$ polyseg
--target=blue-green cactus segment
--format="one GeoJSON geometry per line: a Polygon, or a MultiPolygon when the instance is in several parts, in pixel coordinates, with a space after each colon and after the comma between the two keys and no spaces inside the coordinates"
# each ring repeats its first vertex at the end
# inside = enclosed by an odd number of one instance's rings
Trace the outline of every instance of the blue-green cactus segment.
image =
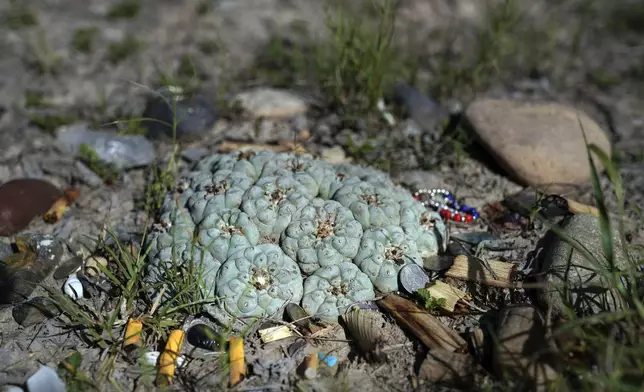
{"type": "Polygon", "coordinates": [[[216,275],[221,264],[227,260],[229,256],[240,250],[256,245],[260,239],[259,230],[246,214],[238,210],[225,210],[219,215],[214,213],[208,214],[196,227],[196,242],[193,248],[193,259],[196,264],[201,267],[201,271],[206,282],[214,284],[216,275]]]}
{"type": "Polygon", "coordinates": [[[302,300],[302,307],[311,316],[330,323],[337,323],[339,315],[345,312],[348,307],[357,302],[369,301],[375,299],[375,294],[372,283],[366,275],[360,271],[356,265],[348,262],[322,267],[304,281],[304,294],[302,300]]]}
{"type": "Polygon", "coordinates": [[[301,193],[298,192],[303,186],[295,181],[292,177],[270,177],[260,179],[257,183],[246,192],[242,200],[241,208],[259,228],[261,234],[265,236],[274,236],[279,237],[284,229],[290,224],[293,217],[297,212],[301,208],[308,203],[309,198],[301,193]]]}
{"type": "Polygon", "coordinates": [[[365,231],[358,253],[354,259],[355,264],[368,276],[376,289],[383,293],[387,293],[399,290],[398,274],[403,265],[410,263],[422,265],[423,261],[415,241],[406,234],[401,227],[392,225],[387,227],[370,229],[365,231]]]}
{"type": "Polygon", "coordinates": [[[334,193],[333,199],[337,201],[352,211],[355,217],[361,224],[365,230],[374,227],[382,227],[390,225],[398,225],[400,222],[400,203],[393,199],[390,191],[386,188],[377,188],[363,181],[349,181],[334,193]]]}
{"type": "Polygon", "coordinates": [[[303,280],[296,262],[286,255],[276,244],[262,244],[243,249],[232,255],[219,269],[216,284],[216,293],[221,305],[226,312],[234,317],[240,318],[253,317],[271,317],[280,315],[279,311],[289,302],[299,303],[303,294],[303,280]]]}
{"type": "Polygon", "coordinates": [[[236,325],[234,317],[272,316],[286,301],[299,302],[303,292],[302,276],[307,276],[308,294],[303,302],[311,313],[333,321],[341,311],[328,308],[341,308],[350,302],[373,298],[375,289],[386,293],[398,289],[398,272],[405,263],[422,264],[422,259],[434,255],[446,247],[448,231],[437,213],[429,211],[406,190],[394,184],[385,172],[356,165],[333,165],[305,154],[246,151],[212,155],[203,159],[181,177],[163,201],[159,220],[145,242],[149,249],[146,282],[157,283],[165,279],[163,270],[192,262],[203,272],[204,292],[223,299],[207,306],[207,310],[222,323],[236,325]],[[336,281],[339,289],[331,289],[336,281]]]}
{"type": "Polygon", "coordinates": [[[335,166],[336,172],[352,178],[354,178],[368,183],[375,187],[391,189],[395,186],[388,174],[380,170],[367,166],[352,164],[339,164],[335,166]]]}
{"type": "Polygon", "coordinates": [[[415,241],[417,245],[422,258],[433,256],[447,249],[448,235],[448,229],[438,212],[426,208],[419,202],[413,198],[405,202],[401,202],[401,226],[407,235],[415,241]]]}
{"type": "Polygon", "coordinates": [[[254,182],[251,178],[242,174],[226,171],[222,171],[205,177],[198,181],[191,187],[194,191],[186,203],[186,207],[189,211],[194,221],[198,222],[212,214],[217,214],[229,209],[237,209],[241,204],[242,198],[245,192],[252,186],[254,182]]]}
{"type": "Polygon", "coordinates": [[[300,210],[296,219],[283,231],[281,239],[281,246],[285,253],[297,261],[303,273],[309,275],[315,272],[318,268],[350,261],[356,256],[363,232],[362,227],[359,222],[355,220],[350,210],[335,201],[316,198],[300,210]]]}

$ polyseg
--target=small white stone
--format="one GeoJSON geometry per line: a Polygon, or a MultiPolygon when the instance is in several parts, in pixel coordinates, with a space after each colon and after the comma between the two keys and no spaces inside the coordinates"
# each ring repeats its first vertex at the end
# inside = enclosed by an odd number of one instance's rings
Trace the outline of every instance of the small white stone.
{"type": "Polygon", "coordinates": [[[31,376],[26,382],[26,386],[29,392],[65,392],[66,388],[65,385],[54,370],[45,366],[41,366],[38,371],[31,376]]]}

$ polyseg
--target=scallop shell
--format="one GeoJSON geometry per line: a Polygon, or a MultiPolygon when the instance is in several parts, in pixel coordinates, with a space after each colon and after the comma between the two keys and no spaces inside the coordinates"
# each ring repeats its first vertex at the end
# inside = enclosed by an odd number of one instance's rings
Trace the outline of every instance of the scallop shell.
{"type": "Polygon", "coordinates": [[[378,312],[373,310],[363,309],[355,306],[344,313],[342,317],[349,333],[355,340],[358,347],[368,359],[380,361],[385,359],[381,349],[382,336],[381,333],[382,330],[381,325],[382,321],[379,316],[378,312]]]}
{"type": "Polygon", "coordinates": [[[83,286],[81,282],[78,278],[75,273],[69,276],[66,281],[63,287],[64,293],[73,299],[76,300],[83,297],[83,286]]]}

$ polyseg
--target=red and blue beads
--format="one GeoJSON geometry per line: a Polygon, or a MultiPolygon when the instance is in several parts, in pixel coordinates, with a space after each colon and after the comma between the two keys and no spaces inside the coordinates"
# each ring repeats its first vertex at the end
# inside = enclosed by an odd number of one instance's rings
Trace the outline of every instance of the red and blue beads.
{"type": "Polygon", "coordinates": [[[440,189],[420,189],[414,193],[414,198],[427,207],[430,207],[439,212],[439,213],[443,219],[466,223],[471,223],[475,221],[479,218],[479,214],[477,210],[464,204],[460,204],[456,201],[454,196],[447,190],[438,188],[440,189]],[[421,195],[428,195],[427,200],[421,200],[421,195]]]}

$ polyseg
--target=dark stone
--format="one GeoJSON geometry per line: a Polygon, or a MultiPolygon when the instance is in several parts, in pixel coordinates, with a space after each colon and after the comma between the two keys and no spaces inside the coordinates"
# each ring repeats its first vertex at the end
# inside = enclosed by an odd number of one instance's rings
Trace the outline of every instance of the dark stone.
{"type": "Polygon", "coordinates": [[[26,302],[13,307],[12,313],[14,320],[22,326],[26,327],[38,324],[43,322],[50,318],[58,316],[61,312],[54,302],[50,298],[44,297],[35,297],[26,302]]]}
{"type": "Polygon", "coordinates": [[[143,116],[151,120],[145,120],[144,124],[148,130],[148,135],[152,138],[174,137],[172,125],[176,118],[176,138],[183,140],[196,140],[201,138],[206,132],[210,130],[217,120],[219,115],[212,100],[203,92],[188,93],[174,92],[172,87],[162,87],[149,97],[143,116]]]}
{"type": "Polygon", "coordinates": [[[63,253],[63,245],[53,237],[48,235],[34,235],[20,238],[27,250],[5,257],[0,263],[0,304],[15,304],[27,300],[37,285],[51,273],[60,261],[63,253]]]}

